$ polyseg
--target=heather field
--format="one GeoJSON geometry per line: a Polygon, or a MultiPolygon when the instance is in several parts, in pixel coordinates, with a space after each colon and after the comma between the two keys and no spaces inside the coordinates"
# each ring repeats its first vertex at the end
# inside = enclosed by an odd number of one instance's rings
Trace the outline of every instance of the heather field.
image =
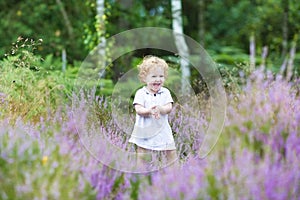
{"type": "MultiPolygon", "coordinates": [[[[300,199],[300,113],[299,80],[295,78],[287,82],[284,77],[259,69],[242,78],[242,83],[233,90],[227,90],[227,113],[222,133],[214,149],[207,157],[200,159],[198,153],[203,137],[205,129],[209,123],[209,110],[206,106],[198,115],[186,115],[195,108],[188,105],[175,105],[169,118],[176,142],[179,156],[179,167],[170,166],[150,173],[126,173],[102,164],[81,142],[80,133],[105,135],[108,142],[126,151],[132,151],[127,143],[128,137],[116,125],[111,115],[110,98],[97,95],[95,90],[73,92],[71,88],[72,80],[62,74],[44,74],[42,69],[35,71],[26,67],[12,67],[13,60],[1,60],[0,93],[0,199],[150,199],[281,199],[300,199]],[[187,117],[182,117],[183,111],[187,117]]],[[[96,151],[103,152],[107,151],[104,146],[99,145],[96,151]]],[[[199,97],[200,104],[208,104],[208,101],[199,97]]]]}

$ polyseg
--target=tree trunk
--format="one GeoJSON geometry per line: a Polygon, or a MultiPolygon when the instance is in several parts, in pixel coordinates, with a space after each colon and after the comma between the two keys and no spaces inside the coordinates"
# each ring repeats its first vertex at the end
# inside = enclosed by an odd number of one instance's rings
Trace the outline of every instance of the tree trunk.
{"type": "MultiPolygon", "coordinates": [[[[106,64],[106,47],[105,28],[105,1],[103,0],[98,0],[96,1],[97,11],[97,23],[96,27],[99,44],[98,49],[99,59],[98,57],[100,67],[103,68],[105,68],[106,64]]],[[[100,76],[104,76],[104,75],[102,70],[99,74],[100,78],[102,77],[100,76]]]]}
{"type": "Polygon", "coordinates": [[[298,42],[294,41],[293,41],[291,46],[290,53],[287,65],[287,69],[285,70],[287,70],[286,77],[287,80],[291,80],[293,74],[294,62],[296,51],[296,43],[298,42]]]}
{"type": "Polygon", "coordinates": [[[204,47],[205,41],[205,25],[204,27],[205,21],[204,15],[205,9],[205,1],[203,0],[199,0],[199,15],[198,13],[199,21],[199,37],[200,45],[201,43],[202,47],[204,47]]]}
{"type": "MultiPolygon", "coordinates": [[[[121,8],[121,9],[126,11],[131,9],[133,6],[133,0],[122,0],[124,1],[119,1],[121,8]]],[[[118,27],[122,30],[126,30],[130,28],[130,24],[128,20],[127,20],[123,17],[119,17],[119,23],[118,27]]]]}
{"type": "Polygon", "coordinates": [[[68,34],[70,38],[73,38],[73,28],[70,21],[66,11],[64,8],[63,4],[62,4],[61,0],[56,0],[56,2],[59,8],[63,18],[65,24],[67,29],[68,34]]]}
{"type": "Polygon", "coordinates": [[[255,44],[255,37],[253,32],[250,37],[250,50],[249,48],[250,52],[250,71],[253,71],[255,68],[255,61],[256,63],[255,58],[255,47],[256,49],[255,44]]]}
{"type": "Polygon", "coordinates": [[[175,40],[175,44],[177,49],[180,56],[180,65],[182,74],[181,81],[181,90],[188,94],[192,91],[189,90],[190,78],[190,74],[191,74],[189,66],[189,50],[186,42],[184,36],[183,30],[182,13],[181,0],[171,0],[172,16],[172,21],[173,35],[175,40]]]}
{"type": "Polygon", "coordinates": [[[282,39],[283,37],[282,46],[282,57],[284,58],[286,56],[288,49],[288,24],[289,8],[289,0],[282,0],[282,5],[284,9],[283,17],[282,32],[282,39]]]}
{"type": "Polygon", "coordinates": [[[62,51],[62,72],[65,73],[67,65],[67,56],[66,51],[64,48],[62,51]]]}
{"type": "Polygon", "coordinates": [[[266,60],[268,53],[268,47],[266,46],[264,46],[262,50],[262,54],[261,57],[262,61],[261,64],[261,68],[265,69],[266,67],[266,60]]]}

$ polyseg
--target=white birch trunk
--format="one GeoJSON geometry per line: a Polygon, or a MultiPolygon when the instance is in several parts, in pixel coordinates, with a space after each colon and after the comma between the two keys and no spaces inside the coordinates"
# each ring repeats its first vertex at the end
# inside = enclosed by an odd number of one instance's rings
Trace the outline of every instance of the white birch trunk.
{"type": "Polygon", "coordinates": [[[188,62],[189,56],[189,50],[185,40],[183,30],[182,13],[181,0],[171,0],[172,14],[172,26],[174,38],[176,47],[180,56],[180,65],[182,74],[181,81],[181,88],[182,92],[185,91],[185,93],[190,94],[189,86],[190,82],[190,74],[191,74],[189,66],[189,60],[188,62]]]}
{"type": "Polygon", "coordinates": [[[250,39],[250,50],[249,48],[250,54],[250,71],[252,72],[255,68],[255,61],[256,63],[255,58],[255,47],[256,49],[255,44],[255,38],[254,34],[251,34],[250,39]]]}
{"type": "Polygon", "coordinates": [[[205,34],[205,25],[204,27],[205,20],[205,16],[204,18],[205,12],[204,14],[205,10],[205,0],[200,0],[199,3],[199,12],[198,16],[199,20],[199,38],[200,44],[201,44],[203,48],[204,46],[204,42],[205,42],[204,38],[205,34]]]}
{"type": "Polygon", "coordinates": [[[64,48],[62,51],[62,72],[65,73],[67,65],[67,56],[66,51],[64,48]]]}
{"type": "Polygon", "coordinates": [[[293,41],[290,51],[290,53],[287,65],[286,80],[289,80],[287,81],[291,80],[293,74],[294,62],[296,51],[296,41],[293,41]]]}
{"type": "MultiPolygon", "coordinates": [[[[96,1],[97,11],[97,16],[99,20],[98,21],[97,27],[100,29],[96,31],[99,33],[97,33],[99,41],[98,51],[99,57],[99,62],[100,68],[104,69],[106,65],[106,47],[105,28],[105,18],[104,20],[105,12],[105,1],[103,0],[98,0],[96,1]]],[[[102,69],[99,73],[100,79],[102,75],[103,76],[104,76],[103,71],[102,69]]]]}
{"type": "Polygon", "coordinates": [[[279,74],[281,74],[283,76],[286,69],[287,63],[287,57],[286,57],[283,62],[280,69],[279,74]]]}
{"type": "Polygon", "coordinates": [[[261,67],[263,70],[266,68],[266,60],[268,53],[268,47],[266,46],[264,46],[262,51],[261,60],[262,58],[261,67]]]}

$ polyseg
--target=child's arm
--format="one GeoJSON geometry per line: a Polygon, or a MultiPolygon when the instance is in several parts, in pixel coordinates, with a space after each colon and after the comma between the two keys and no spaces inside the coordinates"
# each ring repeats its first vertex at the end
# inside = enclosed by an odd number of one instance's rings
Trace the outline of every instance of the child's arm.
{"type": "Polygon", "coordinates": [[[152,109],[148,109],[139,104],[135,104],[135,107],[134,105],[136,113],[142,116],[150,116],[152,113],[152,109]]]}
{"type": "Polygon", "coordinates": [[[172,108],[172,103],[170,103],[172,102],[168,103],[162,106],[157,106],[158,109],[160,114],[169,114],[171,112],[172,108]]]}
{"type": "Polygon", "coordinates": [[[148,109],[139,104],[135,104],[135,107],[136,113],[142,116],[148,117],[152,115],[157,119],[158,119],[161,117],[158,115],[163,114],[169,114],[171,112],[172,108],[172,103],[168,103],[162,106],[156,106],[148,109]]]}

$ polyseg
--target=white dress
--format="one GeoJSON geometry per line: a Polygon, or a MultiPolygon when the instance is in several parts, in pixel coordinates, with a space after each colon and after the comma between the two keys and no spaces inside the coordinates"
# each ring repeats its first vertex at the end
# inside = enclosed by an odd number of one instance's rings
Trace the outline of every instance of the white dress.
{"type": "MultiPolygon", "coordinates": [[[[133,143],[140,147],[147,149],[154,150],[174,150],[176,149],[174,140],[171,128],[168,121],[168,115],[166,114],[160,116],[160,119],[156,119],[150,116],[146,117],[136,114],[136,119],[133,131],[131,136],[129,142],[133,143]]],[[[146,108],[150,108],[154,106],[158,105],[162,106],[168,103],[174,103],[170,93],[168,89],[163,87],[155,94],[150,93],[145,86],[137,91],[132,105],[139,104],[146,108]]]]}

